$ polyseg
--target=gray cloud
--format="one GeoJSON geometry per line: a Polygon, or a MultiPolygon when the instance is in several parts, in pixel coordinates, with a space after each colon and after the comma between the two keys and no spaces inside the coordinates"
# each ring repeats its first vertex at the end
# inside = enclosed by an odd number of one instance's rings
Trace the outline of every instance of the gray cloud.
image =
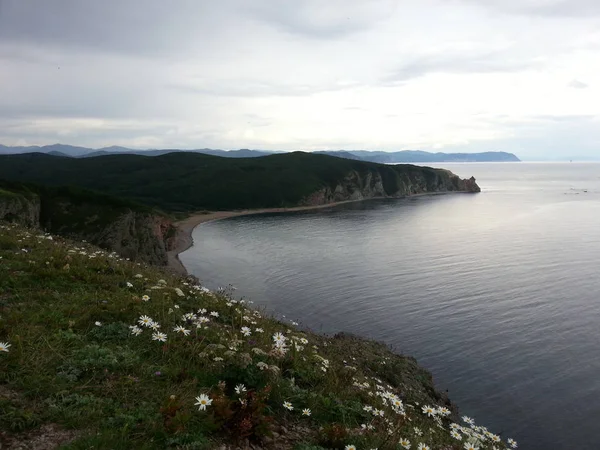
{"type": "Polygon", "coordinates": [[[525,58],[511,55],[509,51],[494,51],[481,54],[460,54],[450,55],[446,52],[435,55],[423,56],[400,64],[398,69],[382,78],[382,83],[386,85],[402,84],[412,79],[431,73],[475,74],[505,72],[514,72],[543,67],[543,59],[525,58]]]}
{"type": "Polygon", "coordinates": [[[397,2],[393,0],[371,0],[367,2],[360,0],[329,0],[325,2],[318,0],[301,0],[295,2],[292,8],[288,2],[256,2],[250,3],[249,10],[260,20],[270,24],[291,34],[295,34],[311,38],[326,39],[339,38],[364,31],[373,27],[390,16],[397,6],[397,2]]]}
{"type": "Polygon", "coordinates": [[[327,92],[333,92],[360,86],[358,82],[340,84],[333,82],[324,82],[312,84],[303,84],[268,82],[256,80],[233,79],[229,80],[196,80],[192,79],[186,83],[170,84],[166,86],[167,88],[196,95],[223,97],[291,97],[303,96],[327,92]]]}
{"type": "Polygon", "coordinates": [[[589,87],[589,85],[585,83],[575,79],[568,83],[568,85],[569,87],[577,89],[585,89],[589,87]]]}
{"type": "Polygon", "coordinates": [[[457,0],[461,2],[470,2],[481,7],[491,7],[506,13],[522,15],[546,17],[568,18],[577,18],[595,16],[600,16],[600,3],[596,0],[457,0]]]}
{"type": "Polygon", "coordinates": [[[0,7],[0,42],[9,42],[32,43],[38,46],[76,48],[92,48],[102,51],[141,55],[164,55],[169,52],[178,52],[186,50],[192,45],[199,30],[214,31],[220,18],[224,18],[222,10],[211,7],[212,2],[185,0],[178,0],[175,8],[171,2],[152,0],[142,2],[135,0],[105,0],[101,1],[85,0],[53,0],[47,3],[36,0],[2,0],[0,7]]]}
{"type": "Polygon", "coordinates": [[[591,154],[598,139],[596,115],[600,92],[589,82],[599,75],[600,2],[580,0],[425,0],[413,3],[394,0],[303,0],[278,2],[271,0],[172,0],[0,0],[0,144],[14,144],[21,141],[39,144],[58,142],[98,147],[115,144],[140,147],[312,149],[317,148],[373,148],[393,150],[406,146],[434,149],[457,142],[456,150],[517,149],[523,156],[541,154],[537,149],[576,146],[591,154]],[[547,136],[554,136],[558,143],[549,146],[547,136]]]}

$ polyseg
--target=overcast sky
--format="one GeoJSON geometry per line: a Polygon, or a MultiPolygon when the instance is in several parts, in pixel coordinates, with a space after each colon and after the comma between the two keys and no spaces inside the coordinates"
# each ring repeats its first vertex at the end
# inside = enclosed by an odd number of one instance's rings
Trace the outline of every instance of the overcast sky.
{"type": "Polygon", "coordinates": [[[525,159],[586,158],[600,157],[600,0],[591,0],[57,0],[0,0],[0,144],[15,145],[62,143],[95,147],[118,145],[140,148],[249,148],[283,150],[337,149],[467,151],[499,150],[513,152],[525,159]]]}

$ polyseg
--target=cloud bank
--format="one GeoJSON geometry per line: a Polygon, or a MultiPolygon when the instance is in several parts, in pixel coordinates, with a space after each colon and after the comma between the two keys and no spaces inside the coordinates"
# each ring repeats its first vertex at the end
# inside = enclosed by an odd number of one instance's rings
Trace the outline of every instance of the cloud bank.
{"type": "Polygon", "coordinates": [[[63,143],[96,147],[118,145],[140,148],[257,148],[277,150],[345,149],[474,151],[497,150],[513,152],[526,160],[600,156],[600,90],[595,82],[600,74],[600,3],[593,0],[425,0],[413,3],[390,0],[301,0],[294,2],[224,0],[217,2],[190,0],[108,0],[101,2],[82,0],[0,0],[0,142],[6,145],[63,143]]]}

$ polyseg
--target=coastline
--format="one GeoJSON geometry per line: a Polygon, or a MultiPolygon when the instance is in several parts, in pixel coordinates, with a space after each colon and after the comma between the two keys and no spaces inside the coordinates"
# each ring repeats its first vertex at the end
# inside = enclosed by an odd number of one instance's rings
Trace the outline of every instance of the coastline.
{"type": "Polygon", "coordinates": [[[318,205],[290,207],[268,208],[238,210],[224,211],[210,211],[205,213],[193,214],[182,220],[175,223],[178,229],[178,233],[173,248],[167,252],[168,260],[167,268],[179,275],[188,276],[189,274],[179,258],[180,254],[192,247],[193,243],[192,233],[195,228],[201,224],[233,217],[249,215],[272,213],[281,213],[322,209],[349,203],[353,203],[386,198],[384,197],[374,197],[365,199],[349,200],[318,205]]]}
{"type": "MultiPolygon", "coordinates": [[[[193,246],[193,241],[192,235],[195,228],[204,223],[240,216],[271,213],[281,213],[314,210],[328,208],[350,203],[362,202],[373,200],[385,199],[390,197],[372,197],[369,198],[328,203],[327,204],[291,207],[267,208],[223,211],[211,211],[203,213],[193,214],[182,220],[175,223],[178,231],[173,248],[167,252],[168,261],[167,268],[178,275],[186,276],[190,275],[178,256],[193,246]]],[[[444,192],[428,192],[415,194],[398,198],[418,197],[423,196],[444,195],[465,192],[448,191],[444,192]]]]}

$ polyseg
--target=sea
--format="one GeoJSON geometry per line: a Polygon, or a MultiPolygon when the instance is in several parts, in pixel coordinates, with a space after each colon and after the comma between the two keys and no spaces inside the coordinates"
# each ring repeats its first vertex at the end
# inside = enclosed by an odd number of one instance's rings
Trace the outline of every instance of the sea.
{"type": "Polygon", "coordinates": [[[244,297],[280,317],[296,321],[314,331],[326,333],[349,332],[388,343],[399,353],[410,355],[433,374],[437,389],[446,390],[461,412],[498,434],[516,439],[521,450],[600,450],[600,163],[519,163],[468,163],[436,164],[464,177],[475,176],[482,191],[477,194],[455,194],[363,201],[320,210],[236,217],[202,224],[193,231],[194,246],[180,256],[184,266],[210,288],[235,285],[235,297],[244,297]]]}

